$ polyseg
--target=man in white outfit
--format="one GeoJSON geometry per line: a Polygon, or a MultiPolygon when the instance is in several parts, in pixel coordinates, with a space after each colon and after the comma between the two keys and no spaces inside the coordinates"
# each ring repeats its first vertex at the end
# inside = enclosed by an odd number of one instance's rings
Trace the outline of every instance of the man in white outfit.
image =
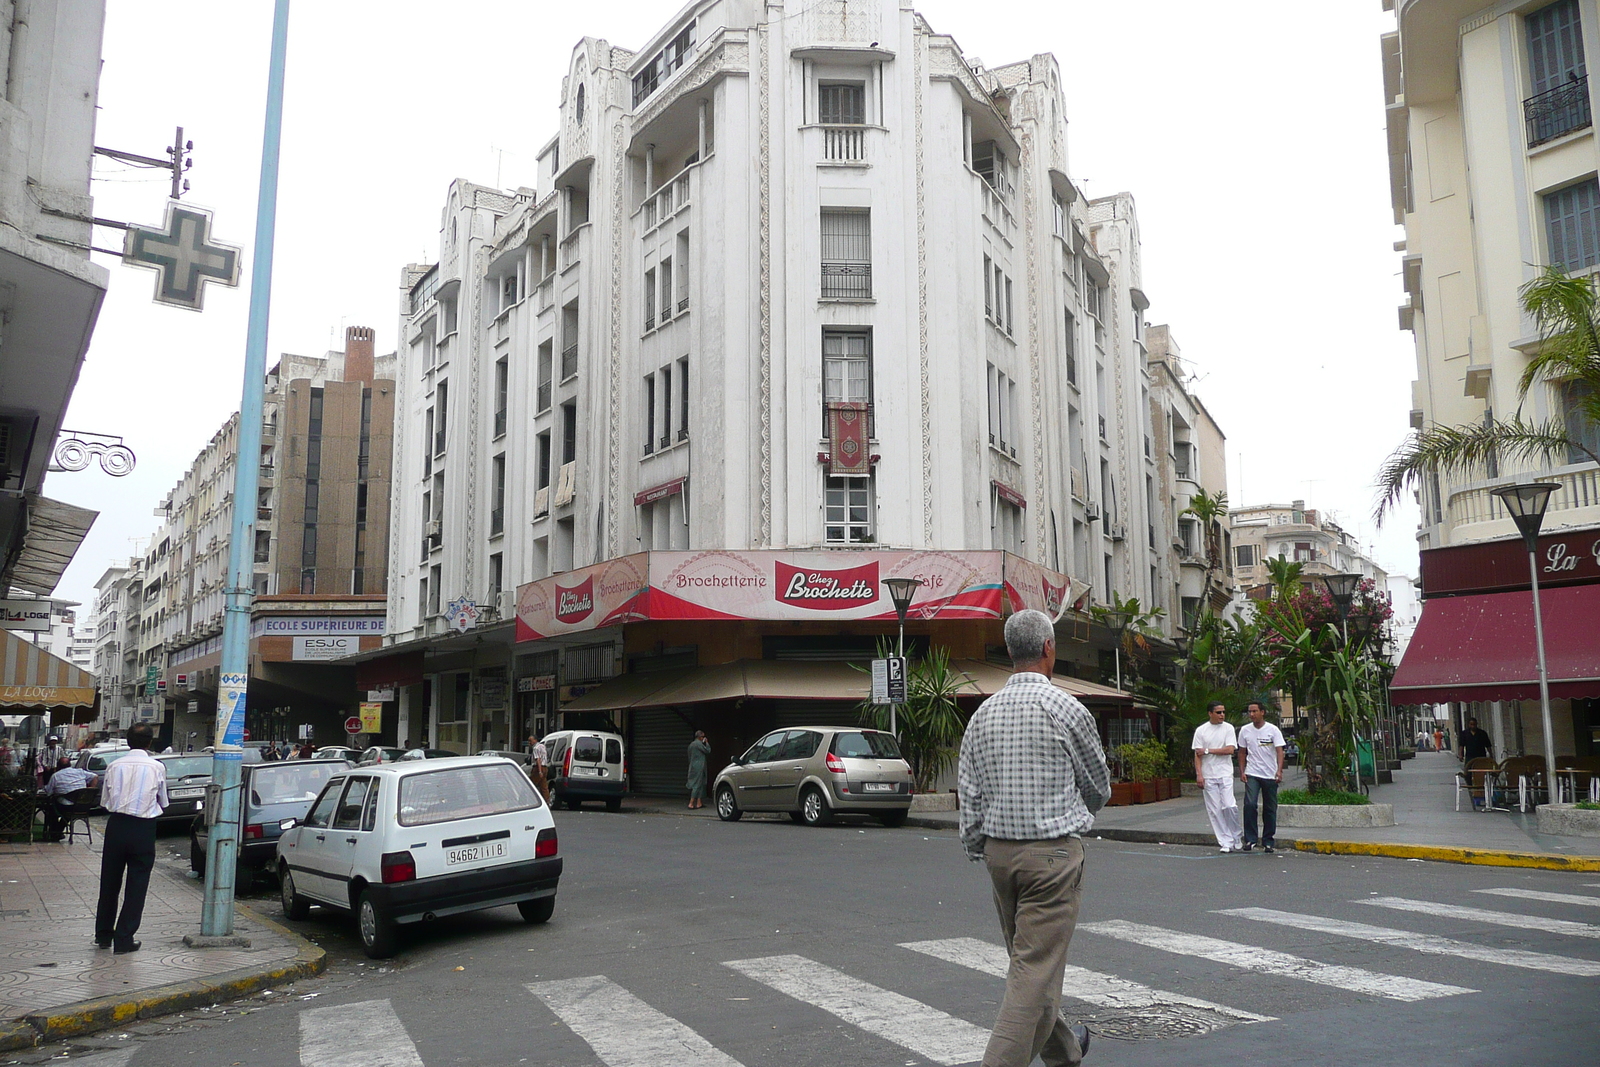
{"type": "Polygon", "coordinates": [[[1241,825],[1233,788],[1233,755],[1236,749],[1237,740],[1234,727],[1225,720],[1226,706],[1218,701],[1209,707],[1209,721],[1196,729],[1193,738],[1196,778],[1202,786],[1207,814],[1222,852],[1227,853],[1242,850],[1241,825]]]}

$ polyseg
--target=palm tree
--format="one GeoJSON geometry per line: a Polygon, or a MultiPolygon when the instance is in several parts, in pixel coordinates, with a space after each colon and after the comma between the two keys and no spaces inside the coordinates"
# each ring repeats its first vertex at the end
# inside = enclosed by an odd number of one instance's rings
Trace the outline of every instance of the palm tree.
{"type": "Polygon", "coordinates": [[[1556,267],[1547,267],[1541,275],[1525,284],[1520,292],[1523,309],[1535,319],[1541,342],[1518,381],[1519,408],[1510,418],[1468,426],[1432,426],[1415,433],[1388,457],[1378,475],[1379,498],[1374,515],[1380,524],[1407,489],[1414,490],[1426,474],[1462,475],[1492,472],[1500,461],[1527,463],[1538,461],[1570,462],[1576,454],[1600,464],[1600,456],[1593,446],[1595,429],[1600,427],[1600,301],[1590,277],[1570,277],[1556,267]],[[1571,418],[1554,417],[1541,423],[1524,419],[1520,409],[1537,383],[1565,386],[1574,404],[1571,418]]]}
{"type": "Polygon", "coordinates": [[[1192,515],[1201,523],[1205,548],[1206,568],[1203,585],[1202,610],[1210,610],[1212,580],[1215,573],[1222,566],[1221,549],[1221,523],[1228,513],[1227,493],[1219,491],[1213,496],[1202,490],[1192,497],[1189,504],[1179,515],[1192,515]]]}
{"type": "Polygon", "coordinates": [[[1290,601],[1302,586],[1300,580],[1304,569],[1304,563],[1299,561],[1290,561],[1284,556],[1266,559],[1270,582],[1274,590],[1275,597],[1281,601],[1290,601]]]}

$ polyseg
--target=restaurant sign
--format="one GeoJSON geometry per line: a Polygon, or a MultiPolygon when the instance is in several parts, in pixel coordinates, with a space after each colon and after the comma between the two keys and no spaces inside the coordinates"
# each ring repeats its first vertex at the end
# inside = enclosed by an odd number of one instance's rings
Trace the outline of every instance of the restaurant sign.
{"type": "Polygon", "coordinates": [[[893,620],[897,616],[881,582],[890,577],[915,577],[921,581],[907,615],[916,619],[997,619],[1008,609],[1037,608],[1057,616],[1071,586],[1066,576],[1000,551],[923,552],[862,550],[644,552],[524,585],[518,591],[518,640],[529,640],[643,620],[893,620]]]}
{"type": "MultiPolygon", "coordinates": [[[[1529,556],[1524,541],[1520,538],[1474,543],[1422,551],[1421,558],[1423,597],[1516,590],[1530,588],[1529,556]]],[[[1580,530],[1560,530],[1540,537],[1535,557],[1541,587],[1577,584],[1600,583],[1600,528],[1592,527],[1580,530]]]]}

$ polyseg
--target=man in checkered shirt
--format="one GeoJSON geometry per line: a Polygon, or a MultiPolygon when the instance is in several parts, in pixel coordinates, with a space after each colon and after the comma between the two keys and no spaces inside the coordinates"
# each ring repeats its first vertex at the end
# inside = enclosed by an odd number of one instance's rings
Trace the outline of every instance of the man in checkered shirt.
{"type": "Polygon", "coordinates": [[[1047,1067],[1067,1067],[1081,1062],[1090,1042],[1086,1026],[1068,1026],[1059,1016],[1063,974],[1078,912],[1084,856],[1080,835],[1093,825],[1093,815],[1110,796],[1109,772],[1093,718],[1078,701],[1050,683],[1057,651],[1051,618],[1039,611],[1026,609],[1007,619],[1004,638],[1015,669],[1006,686],[982,704],[968,724],[961,746],[958,771],[961,839],[969,858],[986,862],[1010,962],[1005,994],[981,1067],[1027,1067],[1040,1055],[1047,1067]]]}

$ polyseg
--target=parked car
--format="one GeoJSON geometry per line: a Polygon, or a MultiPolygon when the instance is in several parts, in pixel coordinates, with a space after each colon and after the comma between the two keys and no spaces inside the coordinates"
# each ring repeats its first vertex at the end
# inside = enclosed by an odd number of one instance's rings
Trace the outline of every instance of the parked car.
{"type": "Polygon", "coordinates": [[[397,762],[441,758],[456,758],[462,754],[448,750],[425,748],[417,748],[405,751],[398,757],[397,762]]]}
{"type": "Polygon", "coordinates": [[[624,741],[619,734],[586,730],[566,730],[551,734],[543,739],[549,759],[548,779],[552,804],[578,809],[584,800],[603,800],[609,811],[619,811],[626,788],[626,767],[624,741]]]}
{"type": "MultiPolygon", "coordinates": [[[[236,883],[241,889],[248,886],[257,871],[271,867],[283,820],[302,818],[329,779],[350,767],[348,760],[314,760],[248,762],[242,766],[238,871],[236,883]]],[[[202,813],[194,821],[191,831],[190,867],[197,872],[204,872],[211,828],[202,813]]]]}
{"type": "Polygon", "coordinates": [[[126,743],[112,745],[108,744],[95,745],[79,751],[73,758],[73,766],[97,775],[102,774],[111,763],[120,758],[127,755],[132,751],[126,743]]]}
{"type": "Polygon", "coordinates": [[[325,746],[315,750],[314,759],[344,759],[354,763],[359,762],[362,757],[362,750],[355,749],[347,746],[325,746]]]}
{"type": "Polygon", "coordinates": [[[159,755],[154,758],[162,763],[166,773],[169,805],[158,819],[158,823],[189,820],[203,811],[206,787],[211,781],[213,762],[210,755],[190,754],[159,755]]]}
{"type": "Polygon", "coordinates": [[[528,766],[531,762],[531,754],[526,752],[520,752],[505,750],[484,750],[474,754],[480,756],[492,756],[509,759],[524,767],[528,766]]]}
{"type": "Polygon", "coordinates": [[[496,757],[466,757],[448,761],[413,760],[359,767],[333,776],[301,820],[287,820],[276,849],[282,908],[290,919],[304,918],[314,903],[353,911],[366,954],[376,959],[394,955],[399,927],[443,916],[515,904],[527,923],[543,923],[553,915],[561,866],[553,817],[525,774],[509,761],[496,757]]]}
{"type": "Polygon", "coordinates": [[[373,746],[361,753],[360,757],[356,762],[361,765],[396,762],[405,754],[406,749],[395,747],[373,746]]]}
{"type": "Polygon", "coordinates": [[[890,828],[905,823],[911,802],[912,773],[893,736],[885,732],[858,728],[817,726],[775,730],[759,740],[718,775],[712,788],[718,816],[725,821],[737,821],[745,811],[786,811],[795,822],[813,826],[828,824],[836,814],[867,814],[890,828]]]}

